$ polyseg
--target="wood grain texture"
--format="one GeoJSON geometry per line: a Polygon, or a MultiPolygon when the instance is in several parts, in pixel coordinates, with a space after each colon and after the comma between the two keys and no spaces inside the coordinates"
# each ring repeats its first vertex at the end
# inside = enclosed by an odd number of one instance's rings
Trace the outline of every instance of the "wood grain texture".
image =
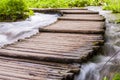
{"type": "MultiPolygon", "coordinates": [[[[61,79],[65,80],[68,80],[68,76],[74,77],[73,76],[74,73],[78,73],[79,71],[79,66],[77,66],[69,64],[63,64],[46,62],[34,61],[33,60],[31,61],[32,60],[18,59],[12,58],[0,57],[0,79],[3,80],[3,79],[6,80],[63,80],[61,79]]],[[[72,80],[71,78],[70,80],[72,80]]]]}
{"type": "Polygon", "coordinates": [[[45,61],[57,62],[66,63],[76,63],[83,62],[80,60],[84,58],[82,57],[86,57],[91,53],[93,53],[93,49],[96,45],[96,48],[99,48],[100,44],[104,42],[101,35],[85,34],[78,34],[60,33],[40,33],[32,38],[23,40],[23,41],[15,43],[9,46],[3,47],[3,49],[0,49],[0,55],[8,56],[13,57],[18,57],[32,59],[40,60],[45,61]]]}
{"type": "Polygon", "coordinates": [[[93,22],[100,21],[105,21],[105,18],[104,17],[97,14],[64,14],[64,16],[58,18],[58,20],[64,20],[77,21],[95,21],[93,22]]]}
{"type": "Polygon", "coordinates": [[[99,34],[104,33],[104,29],[105,25],[104,24],[106,23],[102,22],[98,22],[84,21],[65,21],[61,20],[57,22],[53,25],[51,25],[49,26],[44,28],[40,28],[40,30],[38,31],[43,32],[52,32],[67,33],[78,33],[81,34],[79,33],[86,34],[99,34]]]}
{"type": "Polygon", "coordinates": [[[89,10],[59,10],[64,14],[98,14],[98,12],[94,12],[89,10]]]}

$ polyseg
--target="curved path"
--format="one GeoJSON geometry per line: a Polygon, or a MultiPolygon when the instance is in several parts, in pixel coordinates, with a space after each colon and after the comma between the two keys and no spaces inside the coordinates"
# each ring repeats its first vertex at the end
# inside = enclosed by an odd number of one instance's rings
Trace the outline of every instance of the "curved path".
{"type": "Polygon", "coordinates": [[[73,80],[75,74],[79,73],[80,68],[79,64],[91,58],[95,55],[99,53],[100,49],[104,42],[103,37],[105,27],[104,24],[105,19],[96,12],[93,12],[86,9],[38,9],[34,9],[34,11],[47,13],[48,12],[58,12],[62,14],[64,16],[59,17],[57,22],[44,28],[39,28],[40,33],[37,34],[29,38],[27,38],[23,40],[19,40],[18,42],[8,45],[6,45],[0,49],[0,79],[11,80],[73,80]]]}

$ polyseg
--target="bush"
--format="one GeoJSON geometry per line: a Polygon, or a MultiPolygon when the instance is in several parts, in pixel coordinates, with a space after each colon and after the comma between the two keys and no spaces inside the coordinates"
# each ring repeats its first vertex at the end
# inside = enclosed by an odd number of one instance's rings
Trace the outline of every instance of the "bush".
{"type": "Polygon", "coordinates": [[[116,73],[113,78],[113,80],[120,80],[120,73],[116,73]]]}
{"type": "Polygon", "coordinates": [[[82,7],[90,5],[88,0],[73,0],[69,2],[71,3],[67,4],[71,7],[82,7]]]}
{"type": "MultiPolygon", "coordinates": [[[[120,80],[120,73],[115,73],[112,79],[113,80],[120,80]]],[[[105,76],[102,80],[112,80],[110,79],[109,78],[105,76]]]]}
{"type": "Polygon", "coordinates": [[[78,7],[91,6],[91,5],[94,6],[104,6],[103,9],[110,10],[111,10],[116,13],[119,12],[120,12],[120,0],[46,0],[48,1],[44,0],[24,0],[28,2],[26,3],[30,6],[28,7],[36,8],[34,7],[41,8],[63,8],[78,7]]]}
{"type": "Polygon", "coordinates": [[[107,0],[103,1],[105,2],[103,9],[107,10],[111,10],[115,13],[120,13],[120,0],[107,0]]]}
{"type": "Polygon", "coordinates": [[[7,21],[6,20],[10,21],[8,20],[15,21],[18,19],[24,19],[29,16],[28,14],[29,10],[25,2],[23,1],[25,0],[0,0],[0,21],[5,21],[3,20],[7,21]]]}

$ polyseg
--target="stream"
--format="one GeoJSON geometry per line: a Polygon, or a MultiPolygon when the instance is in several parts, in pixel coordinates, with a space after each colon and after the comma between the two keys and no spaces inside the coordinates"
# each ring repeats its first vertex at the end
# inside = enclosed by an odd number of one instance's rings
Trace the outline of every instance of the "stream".
{"type": "Polygon", "coordinates": [[[105,43],[103,47],[104,54],[105,55],[102,55],[103,53],[100,53],[102,54],[95,57],[88,62],[81,65],[81,69],[80,74],[75,77],[75,80],[103,80],[104,77],[106,77],[109,79],[107,80],[112,80],[113,77],[115,73],[120,72],[120,22],[118,25],[115,21],[119,19],[120,19],[120,14],[114,14],[110,12],[112,11],[105,11],[101,9],[103,8],[99,7],[89,6],[91,7],[86,7],[90,10],[96,11],[96,10],[100,12],[100,15],[103,15],[106,19],[106,24],[105,39],[105,43]]]}
{"type": "Polygon", "coordinates": [[[39,32],[39,28],[44,27],[53,23],[56,21],[57,21],[58,15],[59,14],[47,14],[35,13],[34,15],[30,17],[23,21],[13,22],[0,22],[0,47],[1,47],[7,44],[10,44],[19,40],[19,39],[23,39],[27,37],[29,37],[33,35],[38,33],[39,32]]]}

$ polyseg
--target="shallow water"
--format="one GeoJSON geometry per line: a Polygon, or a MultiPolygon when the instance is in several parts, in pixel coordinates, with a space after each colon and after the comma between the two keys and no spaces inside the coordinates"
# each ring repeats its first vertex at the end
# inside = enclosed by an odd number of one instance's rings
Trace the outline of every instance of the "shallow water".
{"type": "Polygon", "coordinates": [[[94,58],[90,61],[88,63],[82,64],[80,74],[75,77],[75,80],[102,80],[104,76],[105,77],[106,76],[110,79],[108,80],[113,80],[110,78],[112,78],[115,72],[120,72],[120,68],[119,70],[120,66],[120,24],[116,24],[115,20],[120,19],[120,17],[118,17],[120,14],[114,14],[110,12],[112,11],[105,11],[100,8],[102,7],[98,7],[90,6],[91,7],[86,7],[90,10],[96,11],[96,10],[100,12],[100,15],[103,15],[106,19],[106,29],[105,36],[106,40],[105,44],[103,48],[104,52],[105,55],[100,55],[94,58]]]}
{"type": "Polygon", "coordinates": [[[48,14],[34,13],[36,14],[32,16],[24,21],[12,22],[0,22],[0,47],[4,46],[5,44],[9,44],[14,42],[18,40],[19,39],[23,39],[27,37],[31,37],[30,36],[35,34],[39,32],[39,30],[37,30],[41,27],[44,27],[53,23],[56,21],[57,21],[58,15],[56,14],[48,14]]]}

